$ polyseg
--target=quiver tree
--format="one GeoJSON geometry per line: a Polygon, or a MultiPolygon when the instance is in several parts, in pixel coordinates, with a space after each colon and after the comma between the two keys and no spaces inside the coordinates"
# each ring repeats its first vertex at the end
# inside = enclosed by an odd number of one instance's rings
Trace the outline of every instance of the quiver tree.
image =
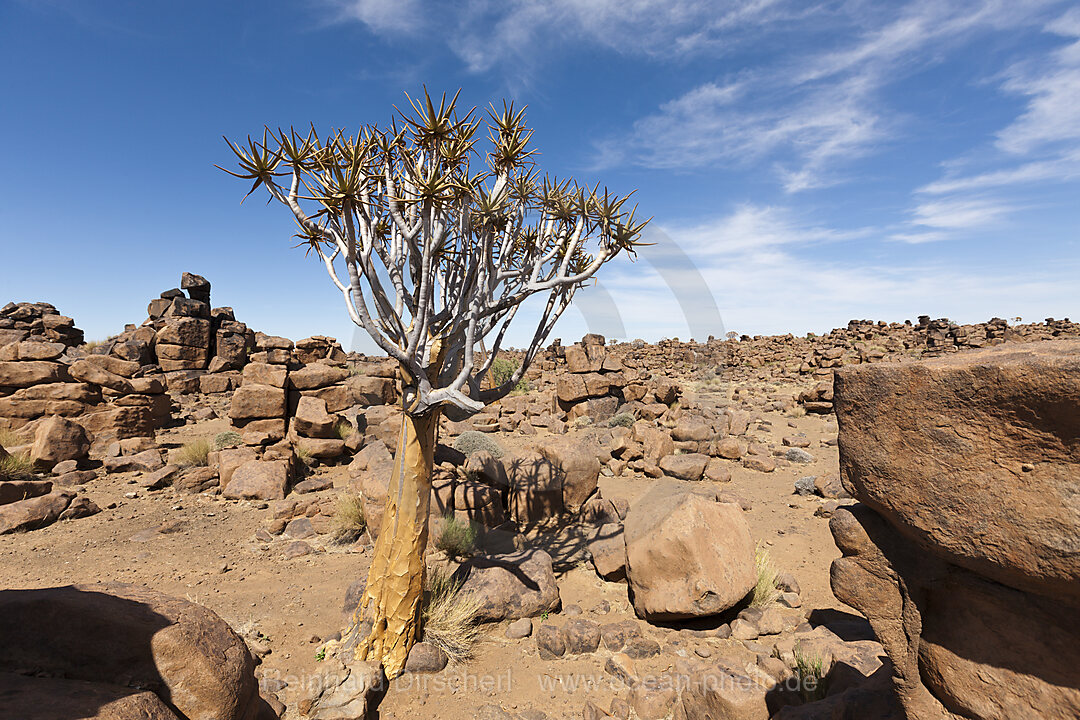
{"type": "Polygon", "coordinates": [[[636,221],[625,197],[538,174],[523,111],[506,104],[481,118],[475,108],[462,115],[456,111],[457,96],[436,106],[426,93],[388,127],[365,126],[354,136],[335,129],[321,138],[315,130],[264,131],[261,138],[228,144],[239,160],[238,178],[255,180],[248,195],[261,187],[290,210],[298,226],[297,236],[320,261],[342,295],[347,312],[401,368],[403,420],[383,523],[376,544],[365,593],[350,632],[358,658],[379,661],[391,679],[402,671],[420,621],[433,454],[441,409],[451,405],[470,415],[509,393],[518,383],[577,290],[619,253],[633,254],[645,222],[636,221]],[[481,387],[522,302],[536,294],[544,299],[533,334],[519,367],[508,380],[495,387],[481,387]],[[477,149],[481,123],[487,128],[487,152],[477,149]],[[489,353],[476,350],[489,337],[489,353]]]}

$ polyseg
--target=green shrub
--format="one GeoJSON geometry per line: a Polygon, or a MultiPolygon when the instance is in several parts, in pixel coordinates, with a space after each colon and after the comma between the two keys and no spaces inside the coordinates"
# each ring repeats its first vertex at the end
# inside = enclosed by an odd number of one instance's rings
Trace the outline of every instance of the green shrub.
{"type": "Polygon", "coordinates": [[[183,445],[178,454],[178,464],[184,467],[199,466],[206,466],[208,463],[208,456],[211,450],[210,442],[205,438],[199,438],[183,445]]]}
{"type": "Polygon", "coordinates": [[[467,456],[470,456],[476,452],[483,450],[488,452],[496,459],[503,457],[504,452],[497,442],[485,433],[473,430],[469,430],[461,433],[453,442],[453,448],[467,456]]]}
{"type": "Polygon", "coordinates": [[[476,531],[471,522],[459,520],[452,514],[444,517],[435,538],[435,547],[444,552],[451,558],[459,558],[470,554],[475,547],[476,531]]]}
{"type": "Polygon", "coordinates": [[[613,416],[608,422],[608,427],[623,427],[627,428],[632,427],[635,421],[634,415],[629,412],[622,412],[613,416]]]}
{"type": "Polygon", "coordinates": [[[580,429],[589,426],[593,424],[593,418],[589,416],[580,416],[571,423],[572,427],[576,429],[580,429]]]}
{"type": "Polygon", "coordinates": [[[799,692],[805,702],[813,702],[826,698],[828,687],[827,673],[830,669],[822,656],[807,654],[802,651],[801,645],[796,644],[793,651],[795,663],[794,671],[798,680],[799,692]]]}
{"type": "MultiPolygon", "coordinates": [[[[501,386],[510,380],[521,364],[516,361],[506,358],[497,358],[492,362],[491,373],[492,385],[495,387],[501,386]]],[[[530,384],[522,377],[514,386],[512,393],[517,394],[528,392],[531,388],[530,384]]]]}
{"type": "Polygon", "coordinates": [[[213,442],[213,446],[214,450],[219,451],[224,449],[236,447],[240,445],[242,441],[241,435],[235,431],[229,430],[216,435],[213,442]]]}

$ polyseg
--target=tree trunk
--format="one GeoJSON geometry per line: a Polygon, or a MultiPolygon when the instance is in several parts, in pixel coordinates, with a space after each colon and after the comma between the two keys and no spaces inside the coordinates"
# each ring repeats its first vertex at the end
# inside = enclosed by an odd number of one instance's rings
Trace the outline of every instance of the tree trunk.
{"type": "Polygon", "coordinates": [[[356,658],[381,663],[388,679],[393,679],[402,673],[406,660],[420,629],[431,487],[435,440],[440,413],[437,409],[418,417],[404,415],[383,521],[375,546],[364,596],[350,631],[357,634],[356,658]]]}

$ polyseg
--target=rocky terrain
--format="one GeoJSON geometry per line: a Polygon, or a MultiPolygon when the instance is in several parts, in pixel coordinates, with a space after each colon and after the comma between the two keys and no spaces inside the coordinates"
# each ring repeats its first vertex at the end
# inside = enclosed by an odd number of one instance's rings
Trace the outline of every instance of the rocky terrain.
{"type": "Polygon", "coordinates": [[[1080,432],[1080,324],[1050,319],[1038,324],[855,321],[826,335],[710,338],[703,342],[609,343],[598,334],[548,347],[513,394],[471,418],[443,417],[436,456],[429,572],[449,580],[479,626],[479,638],[460,654],[434,633],[413,649],[407,673],[387,688],[340,659],[341,634],[358,602],[385,504],[399,421],[397,369],[388,359],[347,354],[333,338],[290,339],[259,334],[210,301],[210,282],[185,272],[180,286],[150,301],[146,320],[101,343],[86,345],[74,322],[46,303],[9,303],[0,313],[0,572],[0,627],[17,651],[0,662],[0,697],[88,697],[100,717],[356,717],[357,707],[377,705],[378,717],[501,718],[996,718],[1080,716],[1074,615],[1080,601],[1076,479],[1080,432]],[[106,649],[118,657],[151,653],[160,678],[98,664],[92,674],[70,659],[106,649]],[[119,626],[125,602],[149,618],[128,641],[94,642],[119,626]],[[87,637],[44,642],[59,617],[86,618],[87,637]],[[190,679],[211,651],[232,658],[215,677],[190,679]],[[228,688],[188,699],[182,687],[228,688]]]}

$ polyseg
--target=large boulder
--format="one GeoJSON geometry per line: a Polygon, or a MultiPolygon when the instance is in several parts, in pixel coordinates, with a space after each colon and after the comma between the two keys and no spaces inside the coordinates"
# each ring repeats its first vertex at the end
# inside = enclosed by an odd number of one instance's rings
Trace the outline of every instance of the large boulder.
{"type": "Polygon", "coordinates": [[[5,717],[21,720],[49,720],[83,718],[98,720],[179,720],[178,716],[153,692],[104,683],[25,676],[12,673],[0,672],[0,701],[5,717]]]}
{"type": "Polygon", "coordinates": [[[595,451],[587,444],[579,440],[564,437],[549,440],[540,446],[539,451],[551,464],[561,479],[562,493],[562,503],[566,510],[576,512],[581,506],[596,490],[601,467],[595,451]]]}
{"type": "Polygon", "coordinates": [[[72,503],[75,493],[69,490],[57,489],[48,493],[24,499],[0,506],[0,535],[16,532],[40,529],[57,521],[72,503]]]}
{"type": "Polygon", "coordinates": [[[285,498],[290,478],[290,463],[285,460],[250,460],[236,468],[222,493],[225,498],[238,499],[278,500],[285,498]]]}
{"type": "Polygon", "coordinates": [[[548,459],[539,453],[533,452],[525,452],[503,457],[502,462],[506,471],[510,488],[509,505],[511,516],[518,523],[527,524],[537,522],[560,515],[564,510],[562,476],[548,459]]]}
{"type": "Polygon", "coordinates": [[[1074,501],[1080,458],[1080,340],[1069,340],[1018,346],[1009,345],[917,363],[856,365],[837,370],[834,386],[842,480],[849,493],[878,512],[915,541],[934,550],[939,557],[1010,586],[1080,602],[1080,553],[1077,549],[1080,509],[1074,501]]]}
{"type": "MultiPolygon", "coordinates": [[[[264,705],[259,696],[252,658],[244,642],[216,614],[201,606],[136,586],[112,583],[35,589],[0,591],[0,637],[4,637],[4,651],[0,656],[0,672],[24,672],[31,668],[36,674],[90,682],[151,691],[187,720],[255,720],[264,705]]],[[[147,718],[169,717],[151,714],[147,718]]]]}
{"type": "Polygon", "coordinates": [[[59,416],[53,416],[38,424],[30,454],[31,459],[36,467],[48,471],[57,463],[68,460],[80,461],[87,458],[92,440],[81,424],[59,416]]]}
{"type": "Polygon", "coordinates": [[[639,617],[649,620],[673,620],[716,615],[733,606],[745,597],[755,584],[754,544],[741,508],[733,503],[721,503],[705,495],[686,491],[669,481],[656,483],[630,510],[624,525],[627,563],[626,574],[632,592],[634,608],[639,617]]]}
{"type": "Polygon", "coordinates": [[[1080,513],[1075,502],[1080,453],[1080,342],[1072,340],[1005,346],[915,363],[861,365],[837,370],[833,400],[839,424],[840,465],[844,487],[863,503],[834,514],[829,526],[843,555],[831,565],[832,588],[837,598],[866,614],[892,662],[894,685],[909,717],[996,720],[1019,717],[1072,718],[1080,716],[1080,690],[1073,671],[1080,663],[1080,630],[1072,620],[1080,609],[1080,513]]]}
{"type": "Polygon", "coordinates": [[[14,387],[21,388],[46,383],[66,382],[71,380],[67,366],[58,363],[45,361],[6,361],[0,363],[0,386],[14,387]]]}
{"type": "Polygon", "coordinates": [[[265,384],[245,384],[234,392],[230,407],[229,415],[233,420],[240,421],[264,418],[278,418],[285,416],[286,404],[286,396],[283,388],[265,384]]]}
{"type": "Polygon", "coordinates": [[[481,622],[491,622],[537,616],[560,609],[561,601],[550,555],[540,549],[529,549],[505,554],[486,554],[473,557],[463,564],[455,574],[455,579],[462,580],[461,592],[470,594],[479,599],[481,604],[476,618],[481,622]]]}
{"type": "Polygon", "coordinates": [[[297,433],[307,438],[336,438],[335,433],[336,418],[328,413],[326,402],[320,398],[306,396],[300,398],[297,407],[293,422],[297,433]]]}
{"type": "Polygon", "coordinates": [[[388,502],[388,489],[393,469],[393,458],[383,442],[375,442],[367,445],[356,454],[349,466],[351,488],[360,493],[368,531],[372,538],[377,538],[382,524],[382,519],[388,502]]]}

